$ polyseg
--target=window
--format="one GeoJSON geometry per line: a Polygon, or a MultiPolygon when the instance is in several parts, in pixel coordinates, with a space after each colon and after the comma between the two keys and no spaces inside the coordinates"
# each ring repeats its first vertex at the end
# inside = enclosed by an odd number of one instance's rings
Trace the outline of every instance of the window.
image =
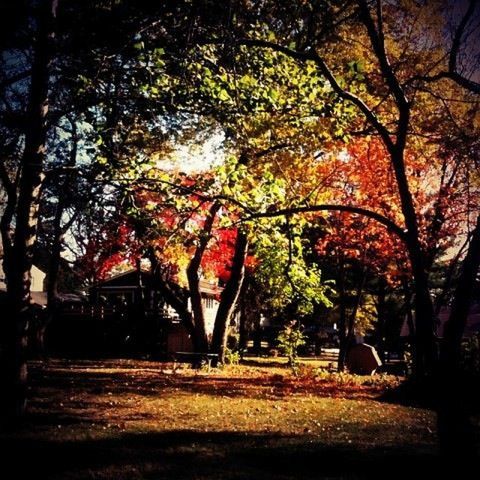
{"type": "Polygon", "coordinates": [[[212,309],[214,306],[213,298],[211,297],[207,297],[205,298],[204,299],[204,303],[206,308],[208,309],[212,309]]]}

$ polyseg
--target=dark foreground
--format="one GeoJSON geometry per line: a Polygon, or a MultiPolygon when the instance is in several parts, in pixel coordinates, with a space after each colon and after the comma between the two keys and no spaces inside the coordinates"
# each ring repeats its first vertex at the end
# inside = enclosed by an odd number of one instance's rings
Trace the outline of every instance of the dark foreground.
{"type": "Polygon", "coordinates": [[[209,372],[186,369],[173,370],[172,365],[140,361],[57,361],[33,364],[30,410],[25,423],[19,431],[0,435],[3,472],[13,472],[2,478],[73,479],[274,479],[447,478],[444,474],[452,468],[461,476],[462,465],[447,465],[438,453],[434,413],[427,409],[394,403],[386,392],[395,388],[399,380],[386,378],[374,381],[349,377],[320,376],[305,368],[300,378],[293,378],[283,366],[258,363],[209,372]]]}

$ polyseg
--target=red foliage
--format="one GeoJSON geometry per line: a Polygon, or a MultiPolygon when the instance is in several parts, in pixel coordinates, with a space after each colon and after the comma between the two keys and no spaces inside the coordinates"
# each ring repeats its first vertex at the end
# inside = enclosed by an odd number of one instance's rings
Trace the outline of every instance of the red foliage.
{"type": "MultiPolygon", "coordinates": [[[[395,177],[390,158],[381,142],[375,139],[368,140],[358,140],[349,145],[347,155],[340,168],[337,161],[336,181],[332,186],[335,198],[341,198],[341,203],[347,205],[361,206],[382,215],[403,228],[404,222],[395,177]]],[[[444,251],[452,245],[465,222],[465,216],[459,213],[460,207],[465,201],[463,190],[451,182],[447,186],[445,178],[438,175],[438,162],[442,161],[409,151],[406,154],[407,176],[419,219],[420,239],[426,252],[444,251]]],[[[347,258],[356,258],[366,263],[369,268],[384,276],[388,281],[396,283],[402,276],[409,274],[409,264],[405,245],[398,237],[376,222],[350,213],[332,213],[329,217],[329,233],[318,242],[317,251],[322,255],[340,254],[347,258]]],[[[444,169],[448,168],[448,164],[444,164],[444,169]]]]}
{"type": "Polygon", "coordinates": [[[109,223],[105,225],[97,231],[90,234],[85,250],[85,254],[77,261],[77,267],[82,271],[84,276],[94,282],[102,280],[109,276],[113,269],[123,263],[127,263],[133,267],[139,257],[137,246],[134,237],[132,228],[125,222],[119,226],[109,223]]]}

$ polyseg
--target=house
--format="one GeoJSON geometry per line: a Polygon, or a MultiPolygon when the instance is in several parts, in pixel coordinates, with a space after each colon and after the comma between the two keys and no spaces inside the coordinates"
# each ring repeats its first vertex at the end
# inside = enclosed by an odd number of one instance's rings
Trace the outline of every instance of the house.
{"type": "MultiPolygon", "coordinates": [[[[156,285],[150,272],[144,270],[140,271],[132,269],[104,280],[91,287],[89,292],[90,302],[95,307],[96,316],[102,318],[108,329],[109,323],[117,322],[111,329],[113,334],[114,329],[125,337],[133,336],[143,344],[150,344],[151,348],[169,353],[180,351],[193,351],[193,346],[187,331],[179,319],[175,310],[167,304],[161,291],[156,285]],[[138,307],[140,303],[145,314],[143,320],[138,318],[138,307]]],[[[204,309],[207,335],[213,335],[214,323],[219,304],[218,296],[222,289],[214,284],[201,279],[200,288],[204,309]]]]}
{"type": "MultiPolygon", "coordinates": [[[[45,281],[46,275],[44,272],[34,265],[33,265],[31,269],[31,284],[30,288],[31,296],[31,300],[32,304],[42,308],[46,307],[47,301],[47,295],[45,289],[45,281]]],[[[6,277],[3,268],[2,262],[0,260],[0,292],[6,292],[6,277]]]]}
{"type": "MultiPolygon", "coordinates": [[[[471,306],[464,332],[464,338],[469,338],[477,334],[480,334],[480,301],[477,301],[471,306]]],[[[443,338],[445,325],[449,318],[451,311],[451,307],[447,306],[443,306],[440,310],[437,316],[436,333],[439,338],[443,338]]],[[[404,338],[410,336],[410,330],[406,319],[401,330],[400,336],[404,338]]]]}
{"type": "MultiPolygon", "coordinates": [[[[480,333],[480,303],[477,302],[472,305],[470,309],[465,328],[464,333],[464,338],[468,338],[480,333]]],[[[451,311],[451,307],[442,307],[437,317],[437,335],[441,338],[443,337],[445,325],[450,315],[451,311]]]]}

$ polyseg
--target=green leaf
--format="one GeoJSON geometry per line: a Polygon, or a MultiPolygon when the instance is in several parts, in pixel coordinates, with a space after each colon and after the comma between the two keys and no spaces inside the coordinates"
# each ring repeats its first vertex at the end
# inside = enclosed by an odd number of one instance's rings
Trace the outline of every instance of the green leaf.
{"type": "Polygon", "coordinates": [[[231,99],[230,95],[229,94],[225,89],[221,89],[219,93],[218,94],[218,98],[222,101],[227,101],[231,99]]]}

